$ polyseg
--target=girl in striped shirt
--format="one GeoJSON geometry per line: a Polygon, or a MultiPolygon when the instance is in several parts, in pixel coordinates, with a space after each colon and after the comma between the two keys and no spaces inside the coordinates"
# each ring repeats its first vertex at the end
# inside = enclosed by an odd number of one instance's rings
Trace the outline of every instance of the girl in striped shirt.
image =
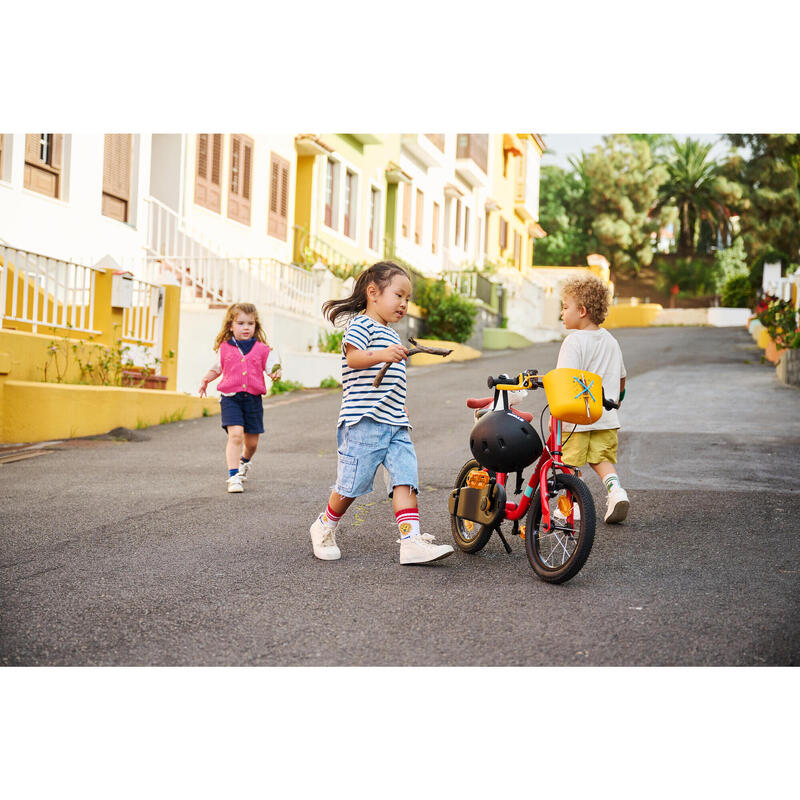
{"type": "Polygon", "coordinates": [[[359,275],[350,298],[325,302],[322,313],[334,324],[341,316],[348,322],[342,345],[342,403],[337,425],[338,461],[337,480],[325,510],[310,527],[314,555],[321,560],[337,560],[342,555],[334,537],[338,523],[355,498],[371,491],[378,467],[383,463],[389,474],[389,491],[400,533],[400,564],[425,563],[445,558],[453,552],[451,545],[434,545],[432,536],[420,533],[417,499],[418,488],[417,459],[409,433],[411,427],[405,410],[407,350],[389,324],[398,322],[405,314],[411,294],[411,282],[406,272],[397,264],[387,261],[374,264],[359,275]],[[375,377],[387,361],[390,365],[380,385],[373,387],[375,377]]]}

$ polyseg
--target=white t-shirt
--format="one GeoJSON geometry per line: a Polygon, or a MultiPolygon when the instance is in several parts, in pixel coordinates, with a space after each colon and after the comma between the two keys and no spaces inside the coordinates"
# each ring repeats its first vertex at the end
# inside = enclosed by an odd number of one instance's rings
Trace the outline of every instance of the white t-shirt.
{"type": "MultiPolygon", "coordinates": [[[[605,397],[614,401],[618,401],[621,379],[627,376],[620,347],[617,341],[606,329],[601,328],[596,330],[576,330],[567,335],[561,346],[557,363],[558,368],[582,369],[600,375],[605,397]]],[[[575,431],[599,430],[620,428],[620,424],[617,410],[604,410],[602,416],[594,423],[587,425],[577,425],[575,431]]]]}

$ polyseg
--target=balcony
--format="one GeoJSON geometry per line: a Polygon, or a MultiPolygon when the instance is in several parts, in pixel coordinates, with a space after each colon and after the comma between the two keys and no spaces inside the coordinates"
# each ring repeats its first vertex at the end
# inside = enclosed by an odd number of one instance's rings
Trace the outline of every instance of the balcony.
{"type": "Polygon", "coordinates": [[[489,134],[458,134],[455,171],[459,177],[472,187],[484,187],[488,185],[488,148],[489,134]]]}
{"type": "Polygon", "coordinates": [[[401,146],[419,161],[423,164],[426,169],[442,166],[444,162],[443,143],[441,149],[430,137],[440,136],[444,138],[444,134],[402,134],[401,139],[401,146]]]}

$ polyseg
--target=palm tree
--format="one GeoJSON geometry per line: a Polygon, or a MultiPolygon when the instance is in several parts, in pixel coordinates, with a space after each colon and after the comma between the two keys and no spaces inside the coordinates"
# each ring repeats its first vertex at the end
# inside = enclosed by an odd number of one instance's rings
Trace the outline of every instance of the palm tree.
{"type": "Polygon", "coordinates": [[[695,235],[699,221],[705,219],[724,233],[730,229],[729,212],[725,206],[723,193],[719,181],[719,165],[708,157],[714,143],[705,143],[689,138],[682,142],[673,138],[671,142],[671,158],[665,162],[669,177],[659,190],[657,203],[650,212],[653,216],[666,206],[672,206],[678,209],[679,234],[677,256],[685,258],[695,256],[695,235]]]}

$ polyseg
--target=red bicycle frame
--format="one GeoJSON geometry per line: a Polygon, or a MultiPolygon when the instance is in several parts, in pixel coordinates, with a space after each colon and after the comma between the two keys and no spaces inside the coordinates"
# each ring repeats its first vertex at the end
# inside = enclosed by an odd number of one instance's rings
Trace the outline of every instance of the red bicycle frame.
{"type": "MultiPolygon", "coordinates": [[[[551,417],[550,422],[550,431],[548,440],[524,491],[523,496],[519,504],[507,501],[505,505],[505,519],[512,521],[520,520],[528,511],[537,481],[540,489],[543,529],[546,533],[550,528],[550,517],[549,504],[545,500],[548,491],[547,482],[547,474],[553,465],[565,472],[571,473],[575,471],[563,463],[561,456],[562,421],[551,417]]],[[[505,487],[508,473],[499,473],[495,474],[497,483],[505,487]]],[[[573,522],[571,509],[568,518],[569,524],[573,522]]]]}

